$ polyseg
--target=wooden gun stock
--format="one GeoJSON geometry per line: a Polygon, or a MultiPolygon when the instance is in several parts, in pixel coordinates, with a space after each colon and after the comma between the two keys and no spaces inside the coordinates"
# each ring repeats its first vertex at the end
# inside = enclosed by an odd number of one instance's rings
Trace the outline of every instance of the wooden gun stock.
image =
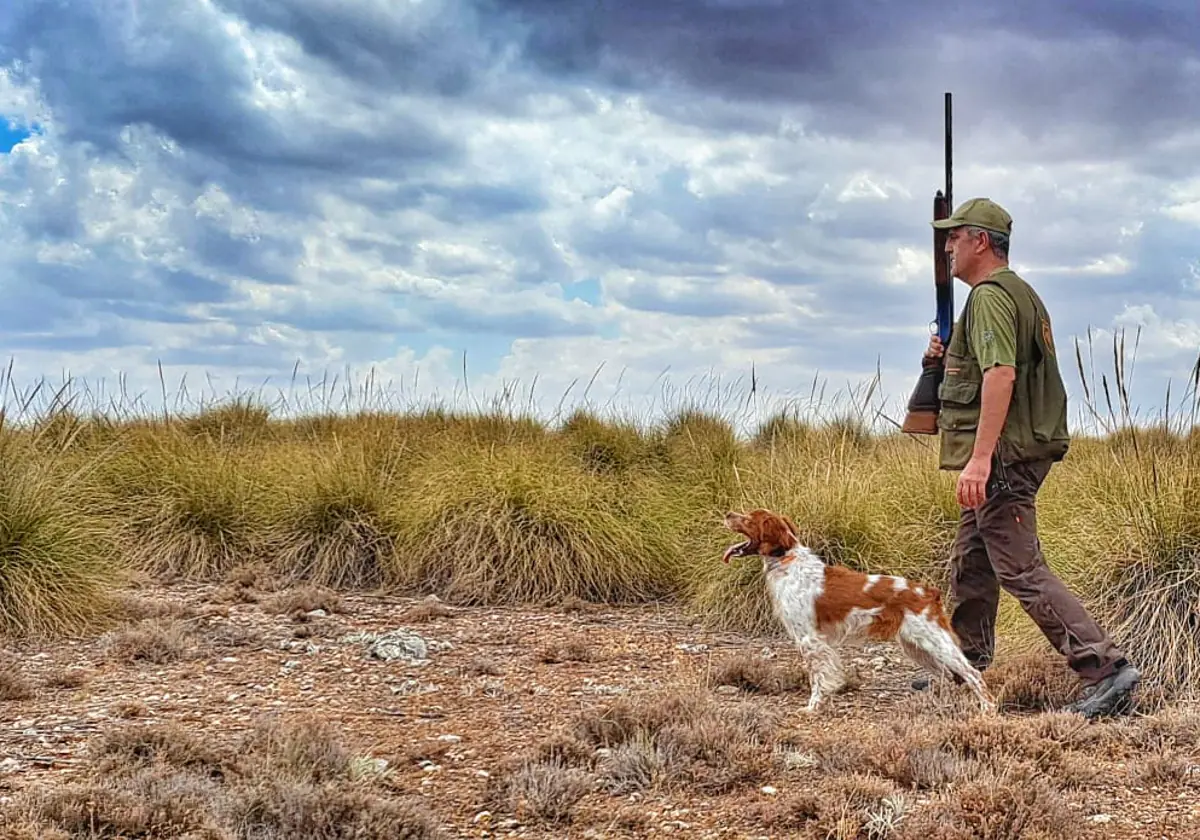
{"type": "MultiPolygon", "coordinates": [[[[907,405],[907,411],[901,430],[907,433],[933,435],[938,434],[938,417],[940,410],[938,391],[944,375],[944,357],[931,359],[923,357],[921,373],[907,405]]],[[[944,347],[948,346],[954,318],[953,283],[949,258],[945,251],[947,230],[933,229],[934,275],[936,299],[936,323],[939,337],[944,347]]],[[[945,191],[939,190],[934,197],[933,218],[937,220],[947,218],[952,211],[952,144],[951,95],[948,91],[945,95],[945,191]]]]}

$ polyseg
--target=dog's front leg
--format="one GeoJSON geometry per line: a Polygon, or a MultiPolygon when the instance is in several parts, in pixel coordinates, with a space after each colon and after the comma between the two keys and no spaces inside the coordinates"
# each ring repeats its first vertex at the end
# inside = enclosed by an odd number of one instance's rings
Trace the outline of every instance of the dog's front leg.
{"type": "Polygon", "coordinates": [[[808,663],[810,686],[810,699],[804,711],[813,713],[819,710],[827,698],[837,693],[844,685],[841,659],[836,649],[823,639],[815,636],[799,639],[798,644],[808,663]]]}

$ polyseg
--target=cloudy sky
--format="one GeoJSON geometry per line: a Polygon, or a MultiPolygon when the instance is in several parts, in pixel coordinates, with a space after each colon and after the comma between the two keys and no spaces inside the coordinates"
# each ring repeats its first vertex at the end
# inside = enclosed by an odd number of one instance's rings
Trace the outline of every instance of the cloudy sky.
{"type": "Polygon", "coordinates": [[[762,407],[825,387],[827,401],[862,391],[878,373],[884,408],[897,418],[917,372],[933,309],[930,208],[942,177],[943,92],[954,93],[955,199],[988,194],[1015,216],[1012,260],[1049,303],[1071,393],[1082,395],[1071,347],[1091,331],[1098,375],[1111,369],[1112,332],[1143,330],[1132,377],[1135,409],[1160,411],[1169,378],[1176,403],[1200,351],[1200,20],[1194,0],[957,5],[841,0],[9,0],[0,19],[0,328],[13,379],[6,398],[40,380],[71,377],[97,399],[131,400],[198,399],[254,389],[296,394],[324,378],[316,402],[340,400],[345,382],[394,403],[491,398],[510,390],[547,411],[586,400],[643,413],[688,399],[731,407],[745,397],[753,365],[762,407]]]}

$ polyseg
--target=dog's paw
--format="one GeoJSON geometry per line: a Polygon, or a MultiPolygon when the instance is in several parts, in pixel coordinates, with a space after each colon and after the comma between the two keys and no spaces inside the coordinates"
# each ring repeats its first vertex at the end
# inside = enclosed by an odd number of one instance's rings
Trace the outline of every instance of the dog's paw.
{"type": "Polygon", "coordinates": [[[820,713],[826,705],[824,698],[816,700],[811,700],[799,711],[806,716],[814,716],[820,713]]]}

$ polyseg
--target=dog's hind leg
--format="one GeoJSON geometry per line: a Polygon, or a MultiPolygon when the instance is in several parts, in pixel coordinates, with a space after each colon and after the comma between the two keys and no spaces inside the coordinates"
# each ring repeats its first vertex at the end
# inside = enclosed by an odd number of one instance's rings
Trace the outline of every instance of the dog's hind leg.
{"type": "Polygon", "coordinates": [[[983,710],[990,713],[996,711],[996,705],[978,670],[972,666],[947,630],[934,621],[922,615],[908,614],[902,623],[898,635],[898,640],[902,648],[911,659],[935,675],[949,673],[958,677],[969,686],[978,699],[983,710]]]}

